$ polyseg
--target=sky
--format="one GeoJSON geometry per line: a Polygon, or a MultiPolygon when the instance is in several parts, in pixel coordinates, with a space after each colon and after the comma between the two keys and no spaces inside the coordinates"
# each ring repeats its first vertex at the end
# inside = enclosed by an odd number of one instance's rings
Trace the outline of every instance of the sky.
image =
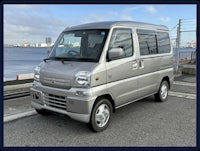
{"type": "MultiPolygon", "coordinates": [[[[105,5],[101,4],[82,4],[80,5],[76,4],[72,5],[68,4],[29,4],[25,5],[17,4],[3,4],[3,24],[4,40],[4,44],[22,44],[24,40],[28,41],[30,43],[44,43],[46,37],[51,37],[54,42],[61,32],[67,27],[87,23],[101,21],[108,21],[123,20],[145,22],[149,23],[166,25],[170,30],[177,25],[179,19],[183,19],[182,21],[187,25],[184,29],[195,29],[196,25],[196,4],[167,4],[163,5],[147,4],[149,5],[141,4],[109,4],[105,5]]],[[[188,32],[183,34],[182,41],[195,40],[195,32],[188,32]]],[[[172,37],[173,35],[176,33],[172,33],[172,37]]]]}

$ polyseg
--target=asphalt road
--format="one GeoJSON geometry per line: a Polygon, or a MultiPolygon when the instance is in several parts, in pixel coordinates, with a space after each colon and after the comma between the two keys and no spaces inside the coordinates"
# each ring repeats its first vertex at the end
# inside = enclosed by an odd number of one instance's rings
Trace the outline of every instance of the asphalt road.
{"type": "MultiPolygon", "coordinates": [[[[95,133],[89,130],[86,124],[73,120],[68,117],[63,115],[53,114],[45,117],[38,114],[6,123],[4,123],[4,146],[59,146],[63,147],[74,146],[124,146],[130,146],[134,147],[141,146],[145,147],[152,146],[165,146],[169,147],[174,146],[183,147],[185,146],[190,147],[196,146],[196,99],[188,99],[181,97],[169,96],[167,101],[162,103],[155,102],[154,97],[152,96],[116,110],[116,113],[114,114],[109,127],[104,131],[99,133],[95,133]]],[[[177,84],[173,85],[172,90],[178,92],[196,94],[196,86],[189,86],[182,84],[184,85],[177,84]]],[[[175,79],[184,82],[195,82],[195,78],[182,77],[182,79],[175,79]]],[[[30,101],[30,97],[23,97],[24,101],[30,101]]]]}

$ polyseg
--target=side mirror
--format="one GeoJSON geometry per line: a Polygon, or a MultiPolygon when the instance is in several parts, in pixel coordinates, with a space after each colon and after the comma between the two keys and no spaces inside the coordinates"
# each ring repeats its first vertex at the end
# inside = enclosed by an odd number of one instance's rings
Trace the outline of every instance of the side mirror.
{"type": "Polygon", "coordinates": [[[109,50],[108,53],[108,59],[109,61],[121,58],[123,55],[124,57],[124,52],[122,48],[113,48],[109,50]]]}

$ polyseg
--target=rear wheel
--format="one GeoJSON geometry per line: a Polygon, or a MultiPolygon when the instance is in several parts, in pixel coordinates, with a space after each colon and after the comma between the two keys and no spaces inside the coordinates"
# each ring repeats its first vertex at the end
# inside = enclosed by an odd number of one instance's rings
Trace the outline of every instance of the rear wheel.
{"type": "Polygon", "coordinates": [[[167,81],[162,81],[161,85],[160,86],[159,90],[155,95],[155,97],[156,101],[161,102],[162,102],[166,101],[168,96],[169,90],[169,85],[167,81]]]}
{"type": "Polygon", "coordinates": [[[112,115],[113,110],[110,101],[104,98],[99,100],[98,101],[95,105],[92,111],[91,117],[90,120],[89,126],[93,131],[98,132],[105,130],[108,126],[112,115]]]}

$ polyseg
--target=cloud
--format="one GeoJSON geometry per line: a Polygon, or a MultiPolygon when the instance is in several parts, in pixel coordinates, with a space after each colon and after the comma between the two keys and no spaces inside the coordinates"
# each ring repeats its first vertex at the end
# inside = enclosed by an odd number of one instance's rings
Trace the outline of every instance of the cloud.
{"type": "Polygon", "coordinates": [[[127,10],[123,10],[119,11],[108,11],[100,12],[102,11],[98,12],[92,12],[86,16],[87,17],[82,18],[81,23],[88,23],[92,22],[105,21],[115,21],[122,20],[126,21],[124,20],[129,21],[134,20],[131,14],[129,14],[127,10]]]}
{"type": "MultiPolygon", "coordinates": [[[[153,14],[157,12],[156,8],[152,5],[133,5],[121,6],[121,9],[117,9],[120,7],[116,7],[116,9],[98,9],[94,11],[83,13],[83,15],[76,12],[67,12],[67,11],[63,9],[57,13],[53,11],[57,11],[49,7],[42,5],[19,5],[6,4],[4,7],[4,21],[3,19],[4,25],[4,42],[7,43],[18,43],[22,43],[24,39],[34,43],[39,42],[45,42],[45,37],[49,36],[52,37],[52,40],[55,41],[58,35],[64,28],[83,23],[87,23],[101,21],[110,21],[125,20],[130,21],[134,20],[137,14],[138,13],[144,10],[148,13],[153,14]],[[79,17],[71,17],[75,15],[77,13],[79,17]]],[[[167,21],[167,18],[161,18],[162,21],[167,21]]]]}
{"type": "Polygon", "coordinates": [[[137,6],[129,7],[128,7],[122,10],[123,13],[126,13],[131,12],[136,10],[141,9],[145,6],[142,5],[137,6]]]}
{"type": "Polygon", "coordinates": [[[133,18],[129,15],[122,15],[121,18],[121,20],[132,21],[133,21],[133,18]]]}
{"type": "Polygon", "coordinates": [[[134,15],[138,15],[135,12],[139,13],[137,12],[144,10],[149,13],[152,14],[153,14],[157,13],[157,9],[154,6],[150,5],[137,5],[133,6],[129,5],[131,6],[125,7],[116,11],[106,11],[92,12],[87,15],[87,16],[82,18],[81,23],[86,23],[98,21],[110,21],[115,20],[113,21],[120,20],[133,21],[134,19],[134,15]]]}
{"type": "Polygon", "coordinates": [[[146,10],[148,13],[153,14],[157,13],[157,8],[156,10],[155,6],[151,5],[139,5],[137,6],[129,7],[122,10],[123,13],[131,13],[132,11],[141,10],[146,10]]]}
{"type": "Polygon", "coordinates": [[[169,22],[171,20],[170,17],[162,17],[158,19],[161,21],[164,22],[169,22]]]}
{"type": "Polygon", "coordinates": [[[149,6],[145,6],[146,11],[150,13],[150,14],[154,14],[158,12],[157,11],[155,7],[151,5],[147,5],[149,6]]]}
{"type": "Polygon", "coordinates": [[[60,32],[66,27],[71,25],[71,23],[69,23],[65,20],[60,19],[62,18],[54,17],[47,9],[46,11],[43,7],[42,11],[40,5],[32,5],[34,6],[28,5],[5,5],[4,8],[4,43],[22,43],[25,39],[32,43],[41,42],[45,42],[45,37],[50,36],[54,40],[55,40],[60,32]]]}

